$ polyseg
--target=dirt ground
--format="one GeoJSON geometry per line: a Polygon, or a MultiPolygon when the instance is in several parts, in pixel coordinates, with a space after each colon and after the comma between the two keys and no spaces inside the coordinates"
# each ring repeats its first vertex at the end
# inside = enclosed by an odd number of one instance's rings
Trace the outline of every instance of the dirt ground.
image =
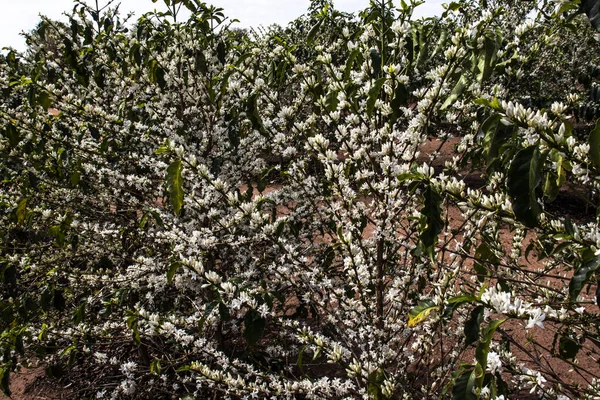
{"type": "MultiPolygon", "coordinates": [[[[73,394],[67,384],[67,387],[54,381],[50,381],[46,376],[44,368],[40,366],[35,368],[28,369],[24,369],[10,376],[10,382],[11,394],[10,399],[19,400],[59,400],[74,399],[73,394]]],[[[0,400],[6,400],[10,398],[0,393],[0,400]]]]}

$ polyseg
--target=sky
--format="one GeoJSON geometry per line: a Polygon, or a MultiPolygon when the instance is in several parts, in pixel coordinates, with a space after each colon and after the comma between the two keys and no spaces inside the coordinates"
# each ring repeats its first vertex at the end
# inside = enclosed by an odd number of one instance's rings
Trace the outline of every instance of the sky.
{"type": "MultiPolygon", "coordinates": [[[[53,19],[64,19],[63,12],[72,10],[74,4],[73,0],[0,0],[0,3],[5,3],[0,14],[0,49],[4,47],[13,47],[21,51],[25,49],[25,39],[18,33],[33,29],[39,20],[39,15],[43,14],[53,19]]],[[[266,26],[275,23],[284,25],[304,13],[310,4],[310,0],[208,0],[207,3],[224,8],[226,16],[240,20],[239,27],[246,27],[262,25],[266,26]]],[[[164,5],[162,0],[155,3],[150,0],[120,0],[122,13],[133,12],[138,16],[147,11],[151,11],[164,5]]],[[[334,5],[336,9],[349,12],[354,12],[364,9],[368,4],[368,0],[334,0],[334,5]]],[[[429,16],[441,13],[442,9],[442,0],[427,0],[424,4],[417,9],[415,16],[429,16]]],[[[100,0],[100,4],[105,3],[107,0],[100,0]]],[[[95,0],[87,0],[89,5],[95,0]]],[[[400,4],[399,0],[393,2],[400,4]]]]}

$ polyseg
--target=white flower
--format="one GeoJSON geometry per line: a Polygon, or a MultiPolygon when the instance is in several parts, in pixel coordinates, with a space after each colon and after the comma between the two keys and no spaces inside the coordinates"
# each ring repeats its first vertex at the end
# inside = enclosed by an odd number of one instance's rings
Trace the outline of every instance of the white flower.
{"type": "Polygon", "coordinates": [[[534,385],[530,391],[530,393],[533,393],[535,391],[536,387],[538,387],[542,388],[544,383],[548,381],[542,376],[540,372],[537,372],[535,379],[534,385]]]}
{"type": "Polygon", "coordinates": [[[543,328],[544,328],[543,322],[546,316],[546,314],[544,314],[540,308],[535,308],[537,309],[533,309],[528,312],[530,316],[529,320],[526,326],[526,330],[532,328],[537,325],[538,327],[543,328]]]}
{"type": "Polygon", "coordinates": [[[493,374],[497,373],[502,373],[502,361],[499,354],[493,351],[490,351],[488,355],[487,370],[493,374]]]}
{"type": "Polygon", "coordinates": [[[554,114],[558,115],[562,115],[567,108],[567,106],[563,103],[558,102],[554,102],[551,106],[551,110],[554,114]]]}
{"type": "Polygon", "coordinates": [[[136,382],[130,379],[121,382],[120,387],[120,388],[125,395],[132,395],[135,393],[136,389],[136,382]]]}
{"type": "Polygon", "coordinates": [[[131,375],[137,368],[137,363],[133,362],[132,360],[121,365],[120,370],[123,374],[127,375],[131,375]]]}
{"type": "Polygon", "coordinates": [[[97,363],[102,364],[104,364],[108,362],[108,357],[105,353],[97,352],[95,354],[94,352],[94,357],[97,363]]]}

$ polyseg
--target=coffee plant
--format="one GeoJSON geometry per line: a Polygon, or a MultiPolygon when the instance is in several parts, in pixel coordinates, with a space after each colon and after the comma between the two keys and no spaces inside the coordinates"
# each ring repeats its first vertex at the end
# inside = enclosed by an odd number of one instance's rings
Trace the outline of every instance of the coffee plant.
{"type": "Polygon", "coordinates": [[[146,13],[134,22],[120,15],[114,3],[89,5],[78,0],[66,24],[45,18],[27,36],[28,48],[23,54],[10,49],[0,60],[0,355],[0,389],[9,396],[11,379],[23,368],[43,364],[49,379],[71,380],[77,398],[196,399],[212,398],[481,399],[597,399],[600,395],[599,232],[600,124],[597,120],[600,13],[598,3],[584,0],[528,1],[462,0],[448,4],[441,17],[412,18],[419,1],[370,0],[358,15],[339,12],[329,0],[313,0],[306,14],[286,26],[240,31],[221,9],[197,0],[164,0],[167,11],[146,13]]]}

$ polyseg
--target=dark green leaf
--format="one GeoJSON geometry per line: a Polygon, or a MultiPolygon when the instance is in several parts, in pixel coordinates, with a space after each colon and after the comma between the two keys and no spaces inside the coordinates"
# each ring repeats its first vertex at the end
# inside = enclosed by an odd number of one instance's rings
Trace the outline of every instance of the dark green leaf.
{"type": "Polygon", "coordinates": [[[81,176],[81,172],[77,171],[76,171],[71,174],[70,179],[71,183],[73,186],[77,186],[79,184],[81,176]]]}
{"type": "Polygon", "coordinates": [[[393,112],[392,117],[392,122],[394,122],[403,114],[400,110],[401,107],[406,107],[408,104],[409,94],[410,94],[405,84],[399,83],[396,88],[394,93],[394,97],[390,104],[393,112]]]}
{"type": "Polygon", "coordinates": [[[538,146],[534,145],[521,150],[517,153],[510,166],[507,183],[509,192],[513,205],[513,211],[518,220],[528,227],[534,227],[537,223],[537,219],[542,210],[541,206],[537,200],[536,190],[540,184],[543,161],[538,146]]]}
{"type": "Polygon", "coordinates": [[[582,347],[577,340],[565,334],[560,337],[559,346],[559,354],[562,359],[566,360],[570,359],[574,359],[581,348],[582,347]]]}
{"type": "Polygon", "coordinates": [[[264,333],[266,322],[256,310],[251,310],[246,313],[244,320],[244,327],[245,327],[243,335],[249,345],[255,345],[262,337],[264,333]]]}
{"type": "Polygon", "coordinates": [[[5,395],[10,397],[11,396],[10,385],[10,364],[6,364],[1,367],[0,368],[0,389],[5,395]]]}
{"type": "Polygon", "coordinates": [[[454,383],[452,391],[452,400],[477,400],[477,396],[473,390],[475,386],[476,380],[476,374],[475,370],[466,370],[458,377],[454,383]]]}
{"type": "Polygon", "coordinates": [[[54,306],[57,310],[62,311],[64,310],[66,305],[66,301],[64,297],[63,292],[62,290],[56,289],[55,291],[54,289],[53,304],[54,306]]]}
{"type": "Polygon", "coordinates": [[[224,303],[220,302],[218,307],[219,313],[220,316],[223,321],[227,322],[231,320],[231,315],[229,309],[224,303]]]}
{"type": "MultiPolygon", "coordinates": [[[[485,371],[487,367],[487,362],[489,351],[490,345],[494,334],[498,327],[503,324],[507,320],[493,320],[488,324],[484,330],[479,344],[476,349],[476,359],[479,366],[481,367],[482,371],[485,371]]],[[[483,373],[482,375],[477,377],[477,382],[478,388],[482,389],[483,383],[483,373]]]]}
{"type": "Polygon", "coordinates": [[[368,388],[368,392],[370,396],[369,398],[375,400],[383,400],[384,398],[382,390],[382,386],[385,379],[385,375],[382,369],[375,371],[370,374],[368,380],[369,383],[368,388]]]}
{"type": "Polygon", "coordinates": [[[440,110],[444,110],[453,105],[464,92],[468,86],[468,81],[466,77],[462,75],[450,94],[450,95],[441,106],[440,110]]]}
{"type": "Polygon", "coordinates": [[[590,147],[589,150],[589,156],[592,161],[594,166],[600,167],[600,120],[598,120],[594,129],[590,132],[588,142],[590,147]]]}
{"type": "Polygon", "coordinates": [[[94,126],[90,125],[88,128],[91,135],[95,140],[99,140],[101,136],[100,133],[99,129],[94,126]]]}
{"type": "Polygon", "coordinates": [[[428,57],[428,42],[427,38],[428,36],[425,31],[426,27],[424,24],[420,24],[418,28],[418,54],[416,62],[416,67],[422,67],[423,64],[428,57]]]}
{"type": "Polygon", "coordinates": [[[582,9],[588,17],[592,26],[597,30],[600,31],[600,1],[596,0],[581,0],[581,7],[582,9]]]}
{"type": "Polygon", "coordinates": [[[470,314],[470,318],[466,322],[464,327],[465,341],[465,346],[468,346],[478,341],[479,340],[480,328],[483,319],[485,307],[483,306],[479,306],[473,309],[470,314]]]}
{"type": "Polygon", "coordinates": [[[475,255],[474,268],[478,275],[478,279],[483,282],[485,279],[485,277],[490,275],[490,272],[486,266],[488,264],[495,265],[500,261],[496,255],[490,248],[488,244],[485,241],[480,244],[476,250],[475,255]]]}
{"type": "Polygon", "coordinates": [[[512,125],[504,125],[501,121],[501,116],[498,114],[493,114],[480,126],[480,134],[484,134],[483,143],[482,142],[487,165],[490,166],[494,160],[498,157],[500,149],[512,135],[514,128],[512,125]]]}
{"type": "Polygon", "coordinates": [[[498,44],[497,41],[487,36],[485,38],[484,47],[481,52],[478,63],[478,68],[479,72],[477,78],[480,83],[490,78],[493,72],[494,62],[496,58],[498,44]]]}
{"type": "Polygon", "coordinates": [[[421,212],[424,218],[423,219],[424,223],[422,227],[423,229],[420,238],[421,241],[426,248],[431,248],[437,243],[438,237],[444,226],[444,223],[441,216],[442,214],[441,205],[442,199],[439,193],[430,185],[428,185],[424,194],[424,206],[421,212]]]}
{"type": "Polygon", "coordinates": [[[51,105],[51,101],[50,97],[48,93],[44,91],[39,94],[37,99],[38,103],[44,110],[48,110],[49,109],[51,105]]]}
{"type": "Polygon", "coordinates": [[[77,325],[84,321],[85,316],[86,306],[86,302],[84,302],[73,312],[72,317],[72,324],[77,325]]]}
{"type": "Polygon", "coordinates": [[[376,101],[378,98],[382,87],[386,80],[386,78],[380,78],[375,82],[369,91],[366,106],[367,114],[370,118],[373,113],[376,101]]]}
{"type": "Polygon", "coordinates": [[[382,62],[382,58],[377,49],[371,49],[370,54],[373,71],[373,76],[377,77],[381,75],[382,62]]]}
{"type": "Polygon", "coordinates": [[[51,364],[46,367],[46,373],[49,378],[53,379],[57,379],[62,377],[64,373],[63,369],[60,365],[56,364],[51,364]]]}
{"type": "Polygon", "coordinates": [[[160,215],[157,211],[150,211],[150,213],[153,217],[156,223],[159,227],[164,228],[164,224],[160,215]]]}
{"type": "Polygon", "coordinates": [[[348,57],[344,74],[344,80],[347,81],[353,68],[355,62],[360,56],[360,52],[357,50],[353,50],[348,57]]]}
{"type": "Polygon", "coordinates": [[[580,293],[584,286],[588,281],[594,272],[596,272],[600,266],[600,256],[595,256],[576,269],[575,273],[570,282],[569,287],[569,295],[571,302],[575,302],[580,293]]]}
{"type": "Polygon", "coordinates": [[[11,147],[15,147],[19,144],[20,140],[20,136],[18,131],[16,127],[14,125],[10,124],[6,127],[5,134],[9,141],[9,143],[11,147]]]}
{"type": "Polygon", "coordinates": [[[217,46],[217,57],[221,64],[225,64],[226,60],[226,47],[224,42],[222,41],[220,41],[217,46]]]}
{"type": "Polygon", "coordinates": [[[255,93],[248,98],[246,110],[247,116],[250,121],[251,121],[253,128],[260,132],[261,134],[265,135],[265,130],[260,116],[258,111],[257,102],[258,93],[255,93]]]}
{"type": "Polygon", "coordinates": [[[173,280],[173,278],[178,269],[182,266],[181,262],[172,262],[167,273],[167,280],[168,284],[171,284],[173,280]]]}
{"type": "Polygon", "coordinates": [[[316,36],[320,28],[324,21],[324,18],[321,18],[311,29],[308,34],[306,38],[306,43],[310,45],[312,43],[316,36]]]}

